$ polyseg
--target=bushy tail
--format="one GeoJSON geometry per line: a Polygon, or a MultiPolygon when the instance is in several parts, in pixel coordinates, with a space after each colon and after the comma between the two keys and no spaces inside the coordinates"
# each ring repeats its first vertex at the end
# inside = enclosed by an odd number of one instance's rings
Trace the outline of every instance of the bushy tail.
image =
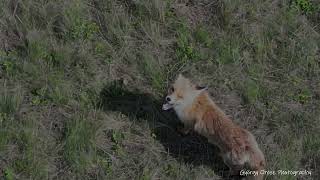
{"type": "Polygon", "coordinates": [[[260,168],[262,169],[256,169],[255,171],[259,172],[258,173],[257,175],[253,176],[254,175],[250,176],[248,176],[247,175],[246,180],[264,180],[264,174],[261,174],[261,170],[264,170],[264,168],[260,168]]]}
{"type": "Polygon", "coordinates": [[[264,180],[264,174],[260,172],[262,172],[262,170],[265,170],[266,164],[265,158],[264,155],[258,146],[258,145],[253,135],[252,134],[249,138],[253,146],[250,147],[247,152],[249,153],[249,160],[248,165],[249,163],[249,168],[254,171],[256,171],[259,173],[255,176],[252,176],[248,178],[251,180],[264,180]]]}
{"type": "Polygon", "coordinates": [[[259,173],[255,176],[252,176],[247,179],[249,180],[264,180],[264,173],[263,175],[262,170],[265,170],[266,164],[265,159],[263,153],[259,150],[261,149],[257,149],[253,152],[251,152],[250,162],[249,163],[250,169],[258,172],[259,173]]]}

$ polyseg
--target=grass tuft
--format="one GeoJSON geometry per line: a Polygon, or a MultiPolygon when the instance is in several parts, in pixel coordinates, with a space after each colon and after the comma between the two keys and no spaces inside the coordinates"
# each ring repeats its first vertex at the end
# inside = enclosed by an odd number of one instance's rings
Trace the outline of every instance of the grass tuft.
{"type": "Polygon", "coordinates": [[[161,110],[162,100],[168,86],[178,73],[186,73],[200,85],[208,85],[210,94],[219,106],[241,126],[253,133],[266,157],[269,170],[286,169],[298,170],[302,169],[311,170],[313,176],[271,176],[266,179],[316,179],[319,175],[319,142],[316,138],[319,132],[320,102],[320,53],[319,2],[315,0],[258,1],[254,3],[249,1],[235,0],[210,1],[206,0],[191,1],[153,0],[72,0],[66,1],[40,0],[32,1],[2,0],[0,6],[0,73],[0,179],[96,179],[227,179],[226,168],[221,162],[215,146],[208,144],[206,140],[197,135],[181,136],[175,129],[180,125],[175,115],[161,110]]]}

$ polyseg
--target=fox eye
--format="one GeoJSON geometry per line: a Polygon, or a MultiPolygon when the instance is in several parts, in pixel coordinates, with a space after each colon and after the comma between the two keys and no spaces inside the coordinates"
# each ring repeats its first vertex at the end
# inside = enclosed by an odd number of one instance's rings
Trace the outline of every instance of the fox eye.
{"type": "Polygon", "coordinates": [[[170,87],[169,92],[172,93],[174,92],[174,87],[170,87]]]}

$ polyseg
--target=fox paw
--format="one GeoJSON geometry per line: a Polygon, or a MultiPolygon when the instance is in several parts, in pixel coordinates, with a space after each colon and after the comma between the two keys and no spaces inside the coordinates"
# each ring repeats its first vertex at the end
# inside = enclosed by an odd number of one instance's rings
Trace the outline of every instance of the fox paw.
{"type": "Polygon", "coordinates": [[[191,130],[190,128],[182,127],[177,127],[177,131],[181,134],[185,136],[186,135],[190,134],[191,130]]]}

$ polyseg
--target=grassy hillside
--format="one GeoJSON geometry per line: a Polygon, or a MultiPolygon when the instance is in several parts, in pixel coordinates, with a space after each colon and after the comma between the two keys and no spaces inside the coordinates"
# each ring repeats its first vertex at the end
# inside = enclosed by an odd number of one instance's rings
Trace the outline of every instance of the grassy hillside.
{"type": "Polygon", "coordinates": [[[178,73],[183,73],[199,84],[208,86],[213,99],[237,123],[251,131],[255,136],[267,159],[268,170],[312,170],[312,176],[267,176],[271,180],[317,179],[320,175],[320,39],[320,3],[316,0],[259,0],[253,1],[231,0],[58,0],[1,0],[0,7],[0,179],[142,179],[227,179],[227,169],[218,155],[217,148],[207,143],[205,139],[195,134],[182,136],[175,130],[179,122],[173,113],[162,112],[161,105],[168,85],[178,73]]]}

